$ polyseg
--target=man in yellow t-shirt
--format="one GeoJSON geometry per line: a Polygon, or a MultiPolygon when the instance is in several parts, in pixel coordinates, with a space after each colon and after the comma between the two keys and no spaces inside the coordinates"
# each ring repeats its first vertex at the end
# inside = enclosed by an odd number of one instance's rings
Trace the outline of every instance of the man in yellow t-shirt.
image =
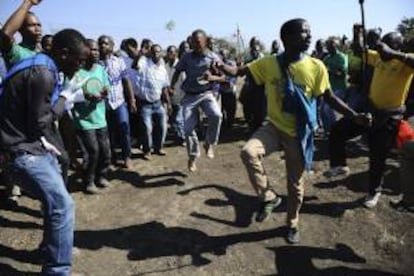
{"type": "Polygon", "coordinates": [[[321,61],[304,54],[311,44],[310,26],[305,19],[294,19],[286,22],[281,28],[281,37],[285,50],[283,57],[284,64],[280,66],[276,56],[267,56],[253,62],[247,66],[233,70],[225,65],[221,66],[225,72],[232,74],[249,74],[257,84],[264,84],[266,92],[268,121],[256,131],[244,147],[241,153],[241,157],[246,167],[249,177],[254,189],[262,201],[262,204],[256,218],[258,222],[264,221],[281,202],[281,199],[270,186],[262,162],[263,157],[283,148],[285,154],[287,177],[288,196],[287,203],[287,233],[286,238],[289,243],[299,243],[299,212],[303,200],[304,190],[303,176],[305,168],[304,158],[299,139],[296,134],[296,120],[295,115],[284,111],[283,104],[283,98],[285,94],[285,78],[282,70],[288,70],[293,82],[302,88],[307,98],[324,96],[324,100],[341,113],[348,117],[351,117],[361,124],[369,123],[368,119],[362,114],[357,114],[336,97],[331,90],[327,70],[321,61]]]}
{"type": "MultiPolygon", "coordinates": [[[[328,177],[349,173],[349,169],[346,164],[345,144],[347,140],[367,132],[370,151],[369,154],[369,191],[363,203],[365,207],[370,208],[375,207],[380,197],[382,188],[383,176],[385,168],[385,160],[391,148],[395,145],[396,135],[398,132],[399,123],[403,116],[405,109],[404,105],[413,76],[414,72],[414,56],[400,51],[403,44],[403,39],[400,33],[393,32],[387,34],[383,37],[382,42],[378,42],[377,47],[377,51],[368,51],[367,58],[368,64],[374,66],[374,71],[369,93],[370,109],[373,115],[373,125],[369,128],[358,126],[344,117],[333,126],[330,137],[329,154],[331,169],[325,173],[328,177]]],[[[358,25],[354,27],[354,44],[358,45],[362,30],[358,25]]],[[[361,49],[354,52],[361,54],[361,49]]]]}

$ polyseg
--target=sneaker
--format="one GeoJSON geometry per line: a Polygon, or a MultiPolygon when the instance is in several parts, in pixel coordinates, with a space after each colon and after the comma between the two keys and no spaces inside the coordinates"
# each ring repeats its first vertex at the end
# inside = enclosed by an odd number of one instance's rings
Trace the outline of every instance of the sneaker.
{"type": "Polygon", "coordinates": [[[256,216],[256,221],[258,222],[262,222],[264,221],[270,216],[274,209],[275,209],[280,205],[282,201],[281,197],[279,197],[277,196],[276,198],[270,201],[267,201],[263,202],[257,215],[256,216]]]}
{"type": "Polygon", "coordinates": [[[213,146],[209,144],[205,143],[207,144],[204,144],[204,148],[207,156],[208,158],[213,159],[215,157],[214,152],[213,146]]]}
{"type": "Polygon", "coordinates": [[[161,156],[166,156],[167,154],[164,150],[160,149],[161,150],[156,150],[155,149],[154,154],[161,156]]]}
{"type": "Polygon", "coordinates": [[[414,206],[407,205],[403,200],[400,200],[396,201],[390,201],[390,206],[394,209],[399,212],[409,212],[414,213],[414,206]]]}
{"type": "Polygon", "coordinates": [[[143,159],[147,161],[150,161],[152,159],[151,156],[151,152],[145,152],[143,156],[143,159]]]}
{"type": "Polygon", "coordinates": [[[87,184],[85,190],[86,193],[91,194],[98,194],[99,192],[99,191],[96,185],[94,184],[96,183],[91,182],[87,184]]]}
{"type": "Polygon", "coordinates": [[[367,208],[374,208],[377,204],[382,193],[378,192],[373,195],[367,195],[364,200],[363,205],[367,208]]]}
{"type": "Polygon", "coordinates": [[[97,184],[98,184],[99,187],[106,188],[111,187],[111,183],[105,178],[100,178],[97,184]]]}
{"type": "Polygon", "coordinates": [[[126,158],[124,161],[124,165],[123,163],[125,169],[130,169],[131,167],[131,159],[130,158],[126,158]]]}
{"type": "Polygon", "coordinates": [[[300,233],[298,229],[298,228],[289,227],[287,233],[286,237],[286,241],[291,244],[296,244],[300,242],[300,233]]]}
{"type": "Polygon", "coordinates": [[[21,188],[19,186],[15,185],[13,185],[11,193],[12,196],[18,196],[16,197],[22,196],[21,188]]]}
{"type": "Polygon", "coordinates": [[[347,166],[336,166],[338,167],[333,167],[331,168],[323,174],[324,176],[329,178],[339,176],[348,176],[350,173],[350,168],[347,166]]]}
{"type": "Polygon", "coordinates": [[[189,161],[188,162],[188,170],[191,172],[195,172],[197,170],[196,163],[196,158],[194,157],[190,157],[189,161]]]}

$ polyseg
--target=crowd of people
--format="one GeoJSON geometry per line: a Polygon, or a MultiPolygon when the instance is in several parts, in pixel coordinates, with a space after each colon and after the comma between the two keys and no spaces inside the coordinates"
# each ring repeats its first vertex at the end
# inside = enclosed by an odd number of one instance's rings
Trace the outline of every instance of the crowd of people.
{"type": "Polygon", "coordinates": [[[256,216],[257,223],[266,220],[283,200],[269,183],[262,159],[274,151],[283,150],[287,175],[287,222],[286,240],[290,243],[300,242],[299,215],[304,196],[305,172],[313,170],[314,136],[316,131],[328,141],[330,169],[325,174],[328,178],[352,173],[346,163],[346,141],[365,133],[369,150],[369,192],[362,202],[366,208],[376,207],[381,194],[386,159],[399,136],[402,150],[401,179],[404,195],[401,200],[392,204],[397,210],[414,212],[413,187],[414,138],[407,135],[401,138],[400,131],[407,113],[406,104],[414,72],[413,41],[404,41],[402,35],[394,31],[381,37],[380,29],[365,31],[359,24],[354,25],[354,40],[332,37],[325,41],[319,40],[312,55],[306,54],[311,44],[311,27],[305,19],[292,19],[283,24],[280,31],[283,53],[277,39],[271,44],[271,53],[265,54],[257,37],[250,39],[248,55],[243,59],[231,57],[229,49],[217,49],[212,38],[203,30],[197,29],[177,47],[172,45],[165,49],[148,39],[142,39],[140,48],[135,38],[125,38],[117,52],[111,35],[103,35],[95,39],[87,39],[76,29],[64,29],[53,35],[42,35],[41,20],[29,10],[41,0],[25,0],[5,23],[0,32],[0,74],[1,78],[0,111],[0,137],[3,184],[9,187],[10,200],[17,200],[21,188],[41,201],[44,218],[44,239],[41,244],[46,259],[42,271],[44,275],[70,275],[75,214],[73,201],[67,189],[69,168],[82,171],[84,192],[94,194],[111,185],[108,176],[111,166],[120,166],[131,170],[131,148],[134,143],[142,150],[144,160],[150,162],[153,154],[163,156],[167,154],[163,148],[169,130],[176,145],[186,147],[189,172],[196,171],[202,148],[208,158],[214,159],[222,127],[231,128],[234,123],[238,99],[243,106],[243,113],[251,136],[240,153],[251,183],[261,204],[256,216]],[[202,115],[207,119],[204,142],[201,146],[198,138],[202,115]],[[14,37],[18,31],[23,40],[16,44],[14,37]],[[366,38],[369,50],[363,44],[366,38]],[[82,157],[79,163],[78,151],[82,157]]]}

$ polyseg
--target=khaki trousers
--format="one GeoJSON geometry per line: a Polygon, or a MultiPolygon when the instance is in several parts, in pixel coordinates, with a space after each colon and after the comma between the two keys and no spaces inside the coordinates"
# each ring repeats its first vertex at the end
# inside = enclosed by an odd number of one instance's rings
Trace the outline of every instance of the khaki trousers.
{"type": "Polygon", "coordinates": [[[300,149],[300,144],[296,137],[292,137],[278,129],[271,122],[267,122],[257,130],[246,144],[242,150],[241,155],[242,160],[247,170],[250,181],[258,196],[264,201],[273,200],[276,196],[276,192],[270,187],[264,167],[262,162],[264,157],[278,150],[283,149],[285,154],[286,167],[287,173],[287,188],[288,192],[287,203],[287,223],[289,227],[298,227],[299,217],[299,211],[303,202],[304,190],[304,182],[303,180],[304,166],[303,158],[300,149]]]}

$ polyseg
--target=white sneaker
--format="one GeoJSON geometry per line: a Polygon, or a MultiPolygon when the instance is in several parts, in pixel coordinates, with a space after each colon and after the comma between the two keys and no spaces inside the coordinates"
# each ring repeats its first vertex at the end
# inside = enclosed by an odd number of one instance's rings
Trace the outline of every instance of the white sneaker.
{"type": "Polygon", "coordinates": [[[214,154],[213,146],[209,144],[204,144],[204,148],[207,156],[209,159],[214,159],[215,155],[214,154]]]}
{"type": "Polygon", "coordinates": [[[194,157],[190,157],[188,161],[188,170],[191,172],[195,172],[197,169],[196,164],[195,160],[196,162],[196,158],[194,157]]]}
{"type": "Polygon", "coordinates": [[[378,192],[373,195],[367,195],[364,200],[363,205],[367,208],[374,208],[377,204],[382,193],[378,192]]]}
{"type": "Polygon", "coordinates": [[[12,196],[16,196],[18,197],[22,195],[21,190],[21,188],[19,186],[15,185],[13,185],[11,193],[12,196]]]}
{"type": "Polygon", "coordinates": [[[347,166],[336,166],[338,167],[333,167],[331,168],[327,171],[323,173],[324,176],[329,178],[339,176],[348,176],[350,173],[350,168],[347,166]]]}

